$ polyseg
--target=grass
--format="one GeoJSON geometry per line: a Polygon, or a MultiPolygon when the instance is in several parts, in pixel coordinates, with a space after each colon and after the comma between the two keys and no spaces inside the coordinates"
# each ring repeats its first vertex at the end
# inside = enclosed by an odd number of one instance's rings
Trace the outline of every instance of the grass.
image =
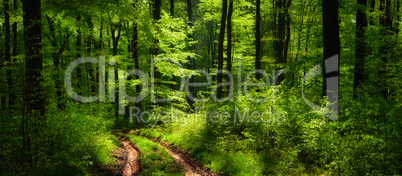
{"type": "Polygon", "coordinates": [[[156,138],[187,151],[204,165],[211,169],[211,171],[220,175],[291,175],[295,174],[300,175],[316,175],[321,173],[321,171],[309,170],[311,171],[306,171],[301,162],[297,161],[297,155],[291,155],[279,150],[274,149],[263,151],[257,151],[252,149],[253,142],[246,139],[242,139],[235,135],[217,135],[220,137],[214,138],[205,131],[205,123],[195,117],[190,117],[187,121],[187,123],[177,123],[167,124],[163,127],[159,126],[155,128],[143,128],[136,131],[141,136],[156,138]]]}
{"type": "Polygon", "coordinates": [[[121,136],[129,138],[136,148],[140,151],[140,155],[139,159],[140,163],[140,175],[172,175],[170,176],[179,175],[184,175],[185,173],[179,164],[177,164],[169,154],[169,153],[162,148],[159,147],[157,143],[151,141],[144,137],[135,135],[128,135],[120,133],[121,136]]]}

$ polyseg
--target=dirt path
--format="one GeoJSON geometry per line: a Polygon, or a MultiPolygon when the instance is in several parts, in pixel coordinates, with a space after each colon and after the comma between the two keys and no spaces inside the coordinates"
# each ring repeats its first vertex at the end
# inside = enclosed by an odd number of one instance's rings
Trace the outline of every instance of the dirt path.
{"type": "Polygon", "coordinates": [[[123,176],[128,176],[137,175],[139,172],[139,160],[138,162],[139,152],[135,149],[134,149],[129,140],[127,140],[118,136],[120,143],[122,146],[124,150],[124,155],[126,156],[122,158],[124,158],[124,161],[120,161],[121,164],[123,164],[122,171],[123,172],[121,172],[123,176]]]}
{"type": "Polygon", "coordinates": [[[165,149],[177,163],[179,163],[186,173],[186,176],[216,176],[217,174],[212,173],[207,167],[203,166],[197,161],[191,157],[191,155],[175,147],[165,143],[161,142],[156,139],[149,139],[154,142],[158,143],[160,147],[165,149]]]}

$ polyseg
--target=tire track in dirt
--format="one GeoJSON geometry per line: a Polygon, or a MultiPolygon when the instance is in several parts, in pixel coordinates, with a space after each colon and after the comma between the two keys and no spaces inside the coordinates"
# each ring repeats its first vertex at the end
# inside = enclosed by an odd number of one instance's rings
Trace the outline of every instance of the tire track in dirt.
{"type": "Polygon", "coordinates": [[[198,161],[192,158],[190,154],[181,150],[180,149],[168,144],[159,141],[159,140],[152,138],[147,138],[150,140],[154,142],[158,143],[159,147],[160,147],[166,150],[176,162],[180,164],[183,169],[185,170],[186,176],[217,176],[217,174],[211,172],[209,168],[206,167],[201,165],[198,161]]]}
{"type": "Polygon", "coordinates": [[[126,157],[125,158],[123,169],[121,173],[122,173],[122,176],[127,176],[138,175],[140,169],[139,164],[138,157],[139,159],[139,153],[132,145],[130,141],[117,135],[116,135],[119,139],[120,143],[123,147],[124,151],[126,157]]]}

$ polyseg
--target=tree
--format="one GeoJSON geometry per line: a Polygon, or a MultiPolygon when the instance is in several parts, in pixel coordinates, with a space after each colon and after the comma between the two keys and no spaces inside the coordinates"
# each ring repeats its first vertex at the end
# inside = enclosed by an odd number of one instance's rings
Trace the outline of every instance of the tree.
{"type": "MultiPolygon", "coordinates": [[[[29,150],[30,158],[29,156],[31,166],[34,166],[35,161],[32,155],[31,150],[31,142],[29,135],[25,136],[24,130],[29,134],[28,127],[31,123],[35,128],[36,137],[38,133],[38,125],[42,123],[43,118],[37,118],[44,115],[46,111],[45,104],[45,99],[42,93],[41,87],[41,83],[43,79],[41,73],[43,68],[42,59],[42,48],[41,39],[42,35],[41,26],[41,0],[23,0],[23,10],[24,14],[23,19],[24,32],[25,48],[25,79],[24,102],[25,107],[26,111],[26,117],[22,118],[23,143],[23,152],[25,147],[29,150]]],[[[37,140],[34,146],[38,145],[37,140]]],[[[36,146],[36,151],[38,149],[36,146]]]]}
{"type": "Polygon", "coordinates": [[[324,49],[323,58],[323,78],[322,95],[323,97],[327,96],[329,102],[334,103],[334,107],[338,108],[338,101],[339,77],[340,50],[339,26],[338,15],[338,1],[333,1],[324,0],[322,3],[323,30],[323,45],[324,49]]]}
{"type": "Polygon", "coordinates": [[[174,16],[174,0],[170,0],[170,14],[173,18],[174,16]]]}
{"type": "Polygon", "coordinates": [[[218,70],[217,81],[218,85],[217,90],[217,95],[216,97],[219,101],[222,97],[222,75],[223,63],[224,39],[226,22],[227,8],[227,0],[223,0],[222,5],[222,13],[220,31],[218,45],[218,70]]]}
{"type": "MultiPolygon", "coordinates": [[[[260,8],[261,4],[260,0],[257,0],[256,3],[256,33],[255,37],[256,37],[255,45],[256,49],[255,64],[255,70],[257,71],[261,70],[261,31],[260,33],[261,27],[261,12],[260,8]]],[[[256,73],[256,79],[259,80],[260,78],[260,74],[258,73],[256,73]]]]}
{"type": "Polygon", "coordinates": [[[380,24],[382,27],[380,34],[382,35],[384,41],[381,46],[380,49],[381,58],[381,62],[379,70],[380,86],[381,90],[380,92],[385,99],[388,99],[389,96],[388,87],[386,83],[387,79],[386,70],[388,59],[388,54],[391,50],[390,48],[392,43],[388,37],[392,36],[393,35],[392,28],[391,5],[391,1],[389,0],[380,0],[380,7],[379,9],[381,13],[380,20],[380,24]]]}
{"type": "Polygon", "coordinates": [[[38,111],[41,115],[45,115],[45,102],[43,97],[40,91],[41,73],[40,73],[43,68],[42,61],[42,49],[41,38],[42,34],[41,29],[41,0],[24,0],[23,3],[24,18],[23,16],[24,28],[25,52],[26,57],[25,64],[25,78],[26,76],[25,83],[25,99],[27,107],[27,112],[38,111]]]}
{"type": "MultiPolygon", "coordinates": [[[[4,0],[5,11],[5,54],[5,61],[8,63],[6,64],[10,66],[12,65],[11,54],[11,38],[10,19],[10,15],[9,0],[4,0]]],[[[7,75],[8,91],[9,97],[8,106],[11,110],[13,108],[14,104],[14,100],[15,98],[13,94],[13,90],[12,85],[13,87],[13,81],[12,76],[11,67],[8,67],[7,70],[7,75]]]]}
{"type": "MultiPolygon", "coordinates": [[[[291,4],[291,0],[274,0],[274,43],[273,41],[274,49],[274,56],[278,64],[281,64],[280,68],[282,69],[285,66],[281,66],[287,62],[287,52],[290,39],[290,18],[288,10],[291,4]],[[286,36],[285,34],[286,31],[286,36]]],[[[283,74],[281,74],[276,81],[277,85],[281,83],[285,78],[283,74]]]]}
{"type": "Polygon", "coordinates": [[[361,85],[362,82],[365,82],[366,79],[364,66],[365,64],[366,50],[365,29],[367,26],[367,20],[366,16],[365,11],[367,4],[367,0],[357,0],[357,4],[359,5],[356,12],[356,35],[355,58],[354,79],[354,84],[353,89],[354,87],[353,96],[357,98],[357,91],[356,93],[357,88],[361,85]]]}
{"type": "Polygon", "coordinates": [[[227,22],[227,27],[228,25],[227,32],[227,70],[228,72],[232,72],[232,38],[232,23],[233,5],[233,0],[230,0],[229,7],[227,22]]]}

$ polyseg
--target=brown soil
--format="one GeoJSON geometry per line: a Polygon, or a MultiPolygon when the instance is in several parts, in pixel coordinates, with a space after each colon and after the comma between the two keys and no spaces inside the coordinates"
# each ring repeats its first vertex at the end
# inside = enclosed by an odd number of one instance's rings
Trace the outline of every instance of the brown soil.
{"type": "Polygon", "coordinates": [[[186,176],[216,176],[217,174],[211,172],[209,168],[206,167],[201,165],[198,161],[192,158],[190,154],[184,151],[169,144],[165,143],[162,142],[157,139],[149,139],[154,142],[158,143],[160,147],[165,149],[172,157],[177,163],[179,163],[186,173],[186,176]]]}
{"type": "Polygon", "coordinates": [[[118,149],[114,151],[113,155],[118,159],[118,169],[117,169],[115,174],[118,175],[127,176],[138,175],[140,169],[139,164],[138,157],[139,159],[139,153],[132,145],[128,139],[123,138],[119,136],[117,136],[119,139],[121,145],[118,149]]]}

